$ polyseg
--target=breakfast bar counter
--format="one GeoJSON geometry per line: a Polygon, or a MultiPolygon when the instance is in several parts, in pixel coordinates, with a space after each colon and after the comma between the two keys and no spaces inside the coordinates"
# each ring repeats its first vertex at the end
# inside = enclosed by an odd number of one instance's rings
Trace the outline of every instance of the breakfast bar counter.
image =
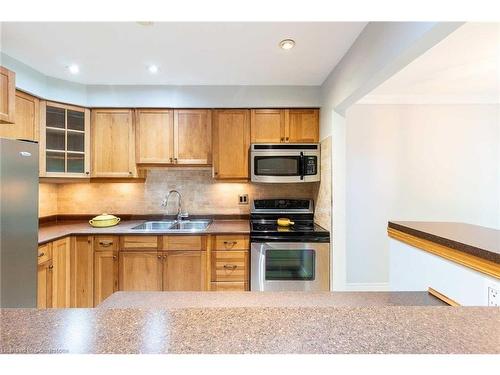
{"type": "Polygon", "coordinates": [[[332,298],[316,295],[284,293],[281,307],[279,294],[245,292],[228,294],[222,293],[162,292],[163,296],[142,295],[142,307],[136,294],[119,293],[95,309],[0,309],[0,353],[367,353],[500,353],[500,308],[431,306],[438,303],[415,294],[401,295],[361,293],[330,294],[332,298]],[[203,307],[204,301],[212,299],[216,302],[203,307]],[[128,305],[136,308],[113,307],[128,305]]]}

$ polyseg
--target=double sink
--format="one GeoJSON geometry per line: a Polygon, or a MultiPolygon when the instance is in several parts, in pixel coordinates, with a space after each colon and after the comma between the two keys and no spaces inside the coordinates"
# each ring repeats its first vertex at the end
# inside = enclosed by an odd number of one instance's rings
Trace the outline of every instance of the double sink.
{"type": "Polygon", "coordinates": [[[210,224],[211,224],[212,220],[168,220],[164,221],[147,221],[137,226],[132,228],[132,230],[150,231],[181,232],[200,232],[205,231],[210,224]]]}

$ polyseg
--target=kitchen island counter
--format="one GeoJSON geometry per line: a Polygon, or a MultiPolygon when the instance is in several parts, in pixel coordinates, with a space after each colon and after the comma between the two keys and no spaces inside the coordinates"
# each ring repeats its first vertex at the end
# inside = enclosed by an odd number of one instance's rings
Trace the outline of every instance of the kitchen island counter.
{"type": "MultiPolygon", "coordinates": [[[[254,293],[248,306],[241,302],[228,307],[186,307],[173,303],[170,307],[130,308],[106,308],[106,302],[96,309],[0,309],[0,352],[5,353],[500,353],[500,309],[484,307],[405,306],[385,306],[367,303],[347,306],[348,293],[343,296],[344,302],[336,306],[323,303],[291,306],[290,300],[281,307],[276,303],[271,307],[256,302],[265,293],[254,293]]],[[[184,292],[184,300],[200,301],[200,293],[184,292]]],[[[224,299],[224,293],[207,293],[211,296],[224,299]]],[[[250,293],[242,293],[232,298],[241,299],[250,293]]],[[[121,295],[121,299],[126,300],[127,296],[121,295]]]]}

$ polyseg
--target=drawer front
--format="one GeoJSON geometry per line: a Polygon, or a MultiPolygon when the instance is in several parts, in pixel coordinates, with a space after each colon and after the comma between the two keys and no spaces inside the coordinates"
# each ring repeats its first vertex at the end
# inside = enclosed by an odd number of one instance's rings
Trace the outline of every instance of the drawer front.
{"type": "Polygon", "coordinates": [[[219,251],[226,250],[249,250],[249,236],[243,235],[218,235],[215,239],[215,250],[219,251]]]}
{"type": "Polygon", "coordinates": [[[243,282],[248,281],[248,268],[247,264],[248,256],[248,252],[244,251],[217,251],[212,254],[212,264],[211,281],[215,282],[222,281],[238,281],[243,282]]]}
{"type": "Polygon", "coordinates": [[[94,239],[94,247],[95,251],[106,251],[113,250],[113,251],[118,249],[118,237],[116,236],[95,236],[94,239]]]}
{"type": "Polygon", "coordinates": [[[146,250],[144,251],[153,250],[158,250],[158,236],[121,236],[120,246],[120,250],[146,250]]]}
{"type": "Polygon", "coordinates": [[[38,247],[38,264],[41,264],[51,259],[52,258],[51,253],[51,245],[52,244],[48,243],[38,247]]]}
{"type": "Polygon", "coordinates": [[[240,292],[249,290],[247,282],[211,282],[211,291],[232,291],[236,292],[240,291],[240,292]]]}
{"type": "Polygon", "coordinates": [[[163,250],[205,250],[204,241],[205,240],[203,236],[179,235],[177,236],[164,236],[163,239],[163,247],[162,245],[163,250]]]}

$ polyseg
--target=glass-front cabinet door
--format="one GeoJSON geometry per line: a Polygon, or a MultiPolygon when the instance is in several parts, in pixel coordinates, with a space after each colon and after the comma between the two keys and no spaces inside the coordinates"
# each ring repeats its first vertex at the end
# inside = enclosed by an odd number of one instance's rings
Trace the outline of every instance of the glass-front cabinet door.
{"type": "Polygon", "coordinates": [[[85,108],[44,101],[41,104],[40,154],[40,177],[90,177],[90,111],[85,108]]]}

